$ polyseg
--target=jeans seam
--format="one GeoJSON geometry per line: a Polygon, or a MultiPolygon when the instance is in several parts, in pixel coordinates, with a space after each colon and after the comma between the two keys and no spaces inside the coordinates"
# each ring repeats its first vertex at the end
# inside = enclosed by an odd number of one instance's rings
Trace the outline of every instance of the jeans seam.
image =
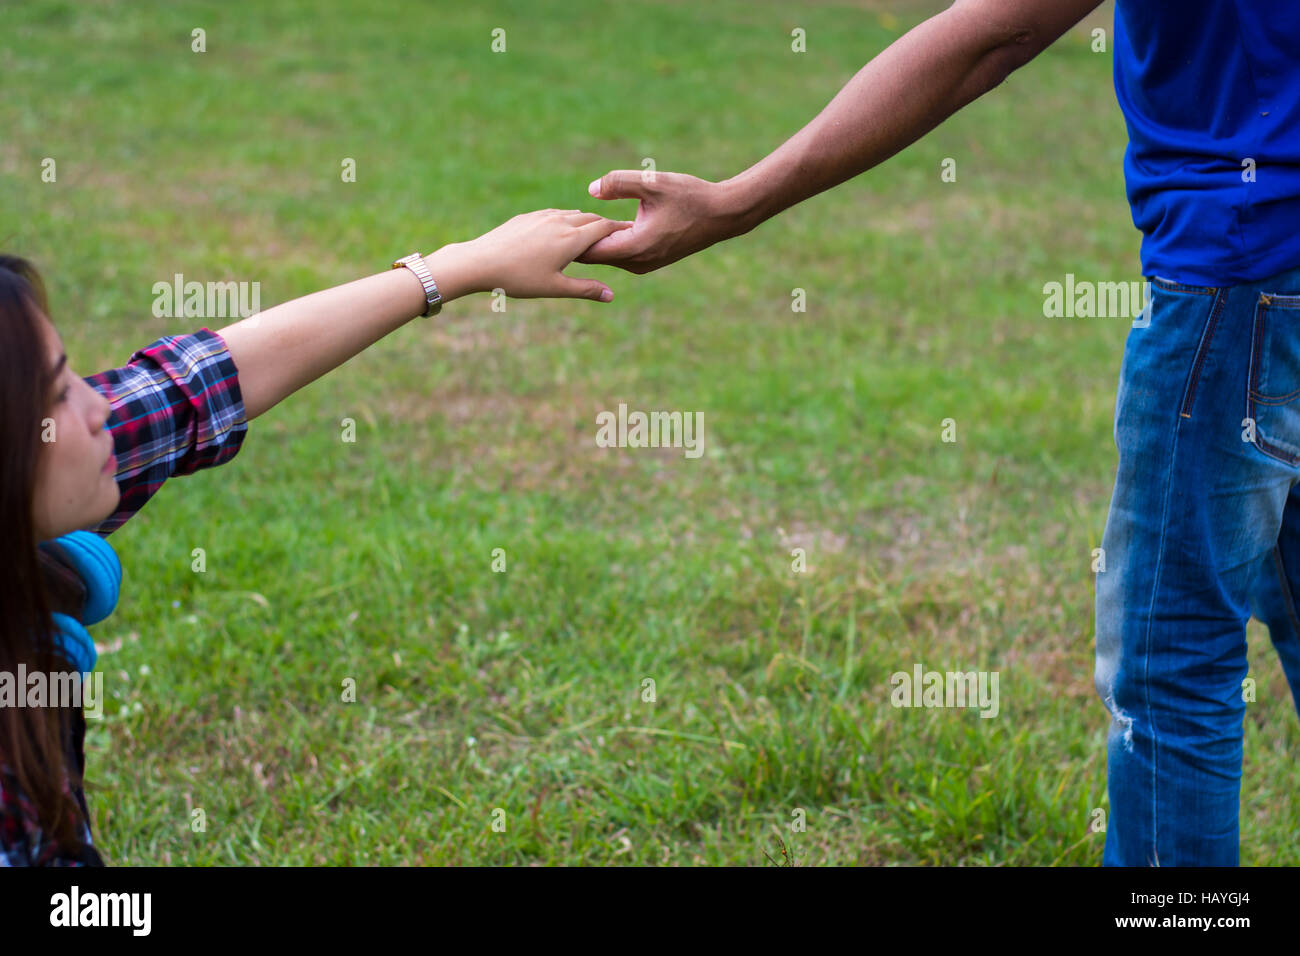
{"type": "Polygon", "coordinates": [[[1152,650],[1152,640],[1151,636],[1154,607],[1159,590],[1164,562],[1165,546],[1169,529],[1168,517],[1174,482],[1173,477],[1173,465],[1176,455],[1181,423],[1175,418],[1172,432],[1170,453],[1168,459],[1170,464],[1165,477],[1166,487],[1162,505],[1160,537],[1157,546],[1157,558],[1146,616],[1146,623],[1143,644],[1143,669],[1142,690],[1146,715],[1152,738],[1152,801],[1151,805],[1152,819],[1151,839],[1155,865],[1158,865],[1158,792],[1159,736],[1151,704],[1149,668],[1152,650]]]}
{"type": "Polygon", "coordinates": [[[1143,640],[1142,677],[1143,702],[1152,742],[1151,784],[1152,802],[1151,846],[1154,865],[1159,865],[1158,767],[1159,763],[1159,735],[1151,702],[1149,669],[1152,652],[1152,624],[1164,566],[1165,548],[1169,533],[1169,513],[1174,484],[1173,471],[1181,429],[1181,419],[1190,419],[1190,409],[1195,397],[1201,371],[1227,298],[1225,289],[1214,290],[1214,298],[1193,359],[1193,366],[1186,388],[1182,409],[1172,423],[1171,444],[1165,480],[1166,485],[1162,503],[1160,534],[1157,546],[1157,558],[1146,616],[1143,640]]]}
{"type": "Polygon", "coordinates": [[[1213,339],[1213,335],[1226,299],[1226,289],[1215,290],[1214,299],[1193,360],[1193,368],[1187,384],[1182,409],[1172,422],[1165,491],[1163,496],[1159,540],[1157,544],[1157,557],[1145,620],[1142,661],[1142,698],[1152,742],[1151,783],[1152,803],[1151,847],[1155,865],[1159,865],[1158,847],[1159,843],[1158,793],[1159,737],[1151,702],[1150,685],[1150,663],[1152,652],[1152,623],[1164,565],[1165,548],[1169,532],[1169,513],[1174,483],[1173,471],[1181,429],[1181,420],[1190,418],[1190,408],[1198,383],[1200,370],[1213,339]]]}

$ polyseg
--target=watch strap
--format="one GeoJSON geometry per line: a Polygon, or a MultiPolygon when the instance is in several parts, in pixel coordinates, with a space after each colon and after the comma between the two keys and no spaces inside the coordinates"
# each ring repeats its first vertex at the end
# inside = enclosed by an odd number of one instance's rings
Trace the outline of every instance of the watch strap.
{"type": "Polygon", "coordinates": [[[416,252],[401,258],[392,263],[393,269],[405,267],[411,270],[421,282],[425,292],[427,304],[422,316],[435,316],[441,311],[442,297],[423,257],[420,253],[416,252]]]}

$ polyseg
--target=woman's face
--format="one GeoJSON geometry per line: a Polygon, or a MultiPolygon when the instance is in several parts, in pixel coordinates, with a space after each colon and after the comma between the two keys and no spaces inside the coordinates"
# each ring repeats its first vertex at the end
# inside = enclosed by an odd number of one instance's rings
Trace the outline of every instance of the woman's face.
{"type": "Polygon", "coordinates": [[[91,529],[113,513],[121,496],[115,479],[112,436],[105,426],[111,409],[110,403],[68,367],[61,340],[47,317],[40,315],[47,350],[42,359],[56,375],[50,394],[44,398],[47,409],[41,425],[42,442],[38,456],[33,517],[38,540],[48,540],[79,529],[91,529]]]}

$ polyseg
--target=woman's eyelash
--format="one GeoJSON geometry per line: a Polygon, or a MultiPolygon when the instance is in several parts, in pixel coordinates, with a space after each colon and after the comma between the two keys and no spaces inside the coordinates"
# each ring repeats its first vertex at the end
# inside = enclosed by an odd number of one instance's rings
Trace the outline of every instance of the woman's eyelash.
{"type": "Polygon", "coordinates": [[[59,395],[57,401],[61,403],[66,400],[69,394],[69,388],[65,387],[59,395]]]}

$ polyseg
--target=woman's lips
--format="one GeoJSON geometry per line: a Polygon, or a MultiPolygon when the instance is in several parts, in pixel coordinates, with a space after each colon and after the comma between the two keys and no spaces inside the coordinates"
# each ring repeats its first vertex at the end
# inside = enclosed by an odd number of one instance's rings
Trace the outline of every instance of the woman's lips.
{"type": "Polygon", "coordinates": [[[115,457],[111,452],[103,467],[101,472],[111,474],[115,472],[116,462],[115,457]]]}

